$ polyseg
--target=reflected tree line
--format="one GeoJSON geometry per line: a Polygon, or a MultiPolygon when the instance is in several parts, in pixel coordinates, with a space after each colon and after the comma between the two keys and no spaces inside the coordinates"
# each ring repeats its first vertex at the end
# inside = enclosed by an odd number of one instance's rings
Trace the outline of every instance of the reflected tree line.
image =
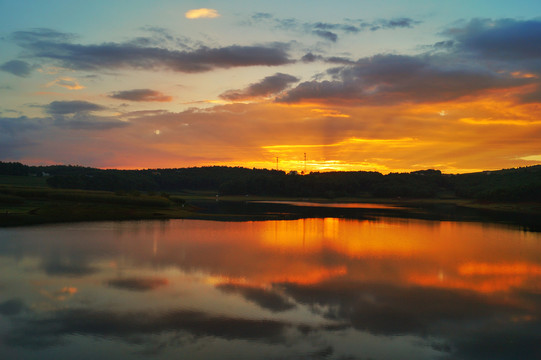
{"type": "Polygon", "coordinates": [[[465,174],[443,174],[438,170],[424,170],[407,173],[392,173],[384,175],[378,172],[357,171],[353,172],[315,172],[305,175],[275,170],[220,166],[164,169],[130,170],[105,170],[87,167],[58,165],[50,166],[30,166],[14,162],[0,162],[0,175],[37,176],[45,176],[48,185],[55,188],[117,191],[177,192],[195,190],[215,191],[223,195],[250,195],[335,198],[339,197],[416,198],[450,198],[454,197],[498,201],[541,201],[541,165],[535,166],[465,174]]]}

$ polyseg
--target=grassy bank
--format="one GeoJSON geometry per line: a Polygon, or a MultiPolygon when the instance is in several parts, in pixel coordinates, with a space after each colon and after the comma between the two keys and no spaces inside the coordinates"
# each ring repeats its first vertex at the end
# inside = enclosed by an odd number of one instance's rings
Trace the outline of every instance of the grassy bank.
{"type": "Polygon", "coordinates": [[[166,197],[157,195],[145,195],[137,193],[124,194],[101,191],[69,190],[55,189],[33,186],[16,186],[3,183],[0,187],[0,226],[14,226],[58,222],[110,220],[147,219],[161,219],[185,217],[188,212],[177,202],[166,197]]]}

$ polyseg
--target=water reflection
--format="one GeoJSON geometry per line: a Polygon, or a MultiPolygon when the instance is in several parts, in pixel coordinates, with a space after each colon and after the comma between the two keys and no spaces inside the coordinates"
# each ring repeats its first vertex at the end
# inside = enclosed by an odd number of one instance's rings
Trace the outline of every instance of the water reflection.
{"type": "Polygon", "coordinates": [[[541,235],[489,224],[391,219],[364,221],[327,218],[288,221],[244,222],[179,221],[78,224],[0,230],[0,352],[9,358],[42,359],[62,357],[145,358],[248,358],[403,359],[405,354],[414,359],[531,359],[540,357],[541,323],[541,235]]]}

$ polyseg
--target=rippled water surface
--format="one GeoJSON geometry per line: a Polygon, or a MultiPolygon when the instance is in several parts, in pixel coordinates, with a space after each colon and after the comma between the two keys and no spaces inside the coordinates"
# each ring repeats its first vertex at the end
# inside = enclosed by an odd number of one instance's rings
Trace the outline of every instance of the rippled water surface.
{"type": "Polygon", "coordinates": [[[384,218],[368,221],[326,218],[288,221],[228,222],[177,220],[162,222],[107,222],[0,229],[0,359],[146,359],[150,358],[229,359],[541,359],[541,234],[492,224],[411,220],[384,218]]]}

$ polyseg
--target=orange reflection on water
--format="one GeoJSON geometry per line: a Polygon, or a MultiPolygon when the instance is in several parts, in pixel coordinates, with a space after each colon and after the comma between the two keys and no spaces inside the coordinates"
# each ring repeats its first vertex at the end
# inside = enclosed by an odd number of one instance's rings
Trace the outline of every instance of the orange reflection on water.
{"type": "Polygon", "coordinates": [[[507,291],[519,287],[537,288],[540,282],[541,266],[536,255],[541,249],[537,234],[525,233],[492,225],[473,223],[438,222],[396,219],[386,219],[379,221],[354,221],[332,218],[320,219],[306,219],[294,221],[268,222],[260,225],[260,246],[266,251],[295,257],[295,263],[268,267],[269,273],[259,278],[271,282],[290,282],[300,284],[310,284],[340,276],[352,280],[366,282],[380,282],[453,289],[465,289],[482,293],[507,291]],[[334,267],[317,260],[321,255],[322,259],[335,257],[342,260],[341,264],[332,263],[334,267]],[[318,281],[319,274],[327,274],[318,281]],[[524,248],[532,248],[525,253],[524,248]]]}
{"type": "Polygon", "coordinates": [[[261,245],[283,252],[306,254],[333,251],[351,258],[393,256],[406,257],[423,250],[424,237],[404,236],[402,227],[384,223],[365,221],[360,222],[334,218],[326,218],[324,219],[305,219],[293,222],[269,222],[267,227],[262,232],[261,245]]]}
{"type": "Polygon", "coordinates": [[[372,283],[468,290],[486,294],[521,289],[538,291],[541,286],[541,238],[540,234],[525,232],[492,224],[388,218],[362,221],[332,218],[283,221],[267,221],[239,223],[215,222],[181,222],[176,231],[165,232],[151,254],[151,244],[140,248],[148,250],[141,257],[152,257],[152,261],[168,264],[175,264],[186,269],[197,269],[210,278],[211,283],[243,283],[257,288],[282,283],[302,285],[337,282],[365,284],[372,283]]]}
{"type": "Polygon", "coordinates": [[[465,275],[541,275],[541,266],[529,263],[522,262],[516,263],[471,263],[462,264],[458,270],[460,274],[465,275]]]}
{"type": "Polygon", "coordinates": [[[307,273],[297,274],[282,274],[268,279],[268,283],[293,283],[303,285],[316,284],[334,277],[338,276],[347,275],[347,270],[346,266],[338,266],[327,268],[323,267],[309,270],[307,273]]]}
{"type": "Polygon", "coordinates": [[[470,290],[482,293],[489,293],[507,291],[524,283],[526,277],[516,276],[493,278],[489,279],[483,278],[463,278],[449,277],[443,278],[437,274],[437,276],[421,274],[414,274],[408,277],[408,283],[425,287],[432,287],[452,289],[459,289],[470,290]]]}

